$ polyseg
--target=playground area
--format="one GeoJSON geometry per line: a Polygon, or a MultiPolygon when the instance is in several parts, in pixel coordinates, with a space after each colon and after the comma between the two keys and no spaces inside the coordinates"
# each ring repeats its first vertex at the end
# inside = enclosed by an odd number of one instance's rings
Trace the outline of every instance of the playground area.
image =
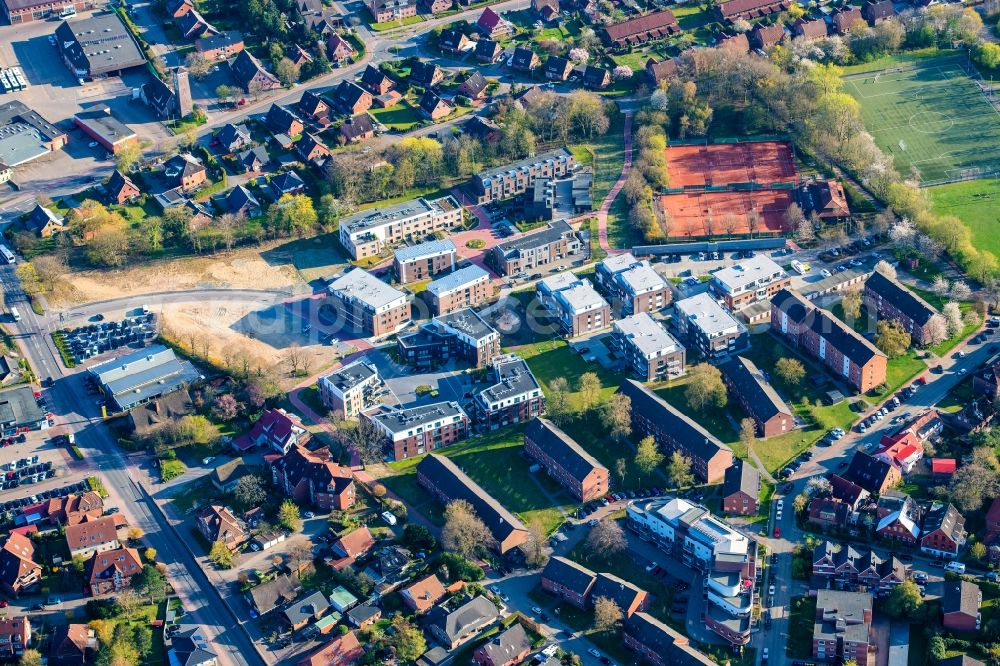
{"type": "Polygon", "coordinates": [[[791,143],[782,141],[761,141],[757,142],[723,143],[701,145],[671,145],[666,150],[670,188],[702,187],[717,187],[737,183],[754,183],[765,185],[782,182],[794,182],[797,178],[791,143]]]}
{"type": "Polygon", "coordinates": [[[788,230],[784,215],[793,201],[793,190],[773,190],[769,189],[710,192],[696,191],[660,195],[659,200],[660,208],[664,215],[666,235],[670,238],[689,238],[728,235],[745,235],[766,232],[780,233],[788,230]],[[752,211],[756,219],[751,219],[752,211]]]}
{"type": "Polygon", "coordinates": [[[896,168],[904,177],[917,179],[923,186],[987,176],[1000,171],[1000,116],[988,91],[969,74],[965,58],[950,56],[914,60],[901,66],[845,76],[845,90],[860,103],[863,121],[879,146],[894,158],[896,168]]]}

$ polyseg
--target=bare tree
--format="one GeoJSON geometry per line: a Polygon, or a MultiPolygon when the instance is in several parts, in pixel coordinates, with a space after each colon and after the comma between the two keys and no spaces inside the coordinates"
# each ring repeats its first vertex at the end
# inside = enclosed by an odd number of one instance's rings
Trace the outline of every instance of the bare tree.
{"type": "Polygon", "coordinates": [[[383,433],[370,419],[362,417],[357,424],[351,431],[349,436],[350,446],[359,456],[363,465],[377,464],[382,461],[385,455],[386,439],[383,433]]]}
{"type": "Polygon", "coordinates": [[[539,568],[545,565],[548,557],[545,551],[545,543],[547,536],[544,526],[537,517],[528,523],[528,540],[522,547],[525,557],[525,561],[529,567],[535,568],[539,568]]]}
{"type": "Polygon", "coordinates": [[[615,520],[606,517],[591,529],[586,538],[586,550],[591,557],[597,557],[608,559],[625,550],[627,543],[623,530],[615,520]]]}
{"type": "Polygon", "coordinates": [[[755,209],[751,209],[747,215],[748,231],[751,236],[758,231],[760,224],[760,213],[755,209]]]}
{"type": "Polygon", "coordinates": [[[894,266],[886,260],[879,260],[874,267],[875,272],[877,272],[891,279],[897,279],[897,272],[894,266]]]}
{"type": "Polygon", "coordinates": [[[441,534],[442,544],[446,550],[459,554],[466,558],[470,558],[489,547],[494,541],[492,534],[483,522],[476,514],[471,504],[464,500],[456,500],[449,503],[446,507],[444,517],[446,521],[441,534]]]}
{"type": "Polygon", "coordinates": [[[734,214],[728,213],[723,216],[721,224],[723,231],[729,236],[733,236],[739,225],[739,218],[734,214]]]}
{"type": "Polygon", "coordinates": [[[305,360],[305,355],[298,343],[292,343],[286,350],[284,356],[285,363],[287,364],[292,375],[297,375],[303,367],[305,360]]]}
{"type": "Polygon", "coordinates": [[[603,596],[599,596],[595,599],[594,606],[594,629],[598,632],[607,632],[616,628],[623,618],[623,613],[615,601],[608,597],[603,596]]]}

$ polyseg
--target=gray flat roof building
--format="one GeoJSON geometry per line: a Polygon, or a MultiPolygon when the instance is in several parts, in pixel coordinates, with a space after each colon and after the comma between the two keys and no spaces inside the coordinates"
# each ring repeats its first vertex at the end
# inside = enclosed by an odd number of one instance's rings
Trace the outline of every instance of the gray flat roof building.
{"type": "Polygon", "coordinates": [[[682,347],[678,341],[658,322],[648,313],[640,313],[613,322],[613,328],[623,334],[637,350],[648,358],[658,355],[672,352],[682,347]]]}
{"type": "Polygon", "coordinates": [[[28,386],[22,386],[0,392],[0,425],[3,429],[16,428],[38,428],[45,420],[45,415],[37,403],[32,388],[28,386]]]}
{"type": "Polygon", "coordinates": [[[199,373],[193,365],[177,358],[173,351],[161,345],[153,345],[148,348],[90,367],[89,372],[100,387],[115,411],[125,411],[172,392],[199,378],[199,373]]]}
{"type": "Polygon", "coordinates": [[[436,240],[423,243],[398,249],[394,253],[395,261],[400,263],[419,260],[450,252],[454,253],[457,249],[455,245],[451,240],[446,239],[444,240],[436,240]]]}
{"type": "Polygon", "coordinates": [[[55,35],[59,49],[67,65],[78,78],[102,77],[119,73],[123,70],[146,65],[145,57],[117,14],[109,13],[71,21],[64,21],[56,30],[55,35]]]}
{"type": "Polygon", "coordinates": [[[337,293],[343,298],[360,302],[375,312],[380,312],[392,307],[398,307],[406,302],[406,294],[394,288],[361,268],[356,268],[334,280],[329,286],[329,291],[337,293]]]}
{"type": "Polygon", "coordinates": [[[445,276],[431,282],[427,287],[427,291],[439,298],[476,283],[489,280],[489,272],[475,264],[459,269],[445,276]]]}
{"type": "Polygon", "coordinates": [[[723,335],[734,333],[745,327],[707,293],[704,292],[676,302],[675,306],[680,316],[685,317],[690,323],[698,328],[710,339],[723,335]]]}

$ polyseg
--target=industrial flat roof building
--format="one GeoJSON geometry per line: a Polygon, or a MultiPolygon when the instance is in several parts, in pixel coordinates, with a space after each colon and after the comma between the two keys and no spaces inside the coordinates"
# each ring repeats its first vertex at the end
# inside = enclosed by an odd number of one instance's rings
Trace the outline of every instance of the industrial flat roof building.
{"type": "Polygon", "coordinates": [[[5,430],[14,428],[21,429],[27,428],[32,429],[40,427],[46,422],[45,415],[37,403],[31,386],[22,386],[0,392],[0,427],[5,430]]]}
{"type": "Polygon", "coordinates": [[[59,50],[68,67],[78,79],[97,78],[118,75],[124,70],[146,65],[146,60],[138,45],[121,20],[116,14],[101,14],[70,22],[66,20],[56,28],[55,36],[59,50]]]}
{"type": "Polygon", "coordinates": [[[177,390],[200,377],[199,373],[192,364],[177,358],[173,351],[162,345],[155,345],[94,366],[88,370],[115,411],[125,411],[177,390]]]}
{"type": "Polygon", "coordinates": [[[9,101],[0,105],[0,162],[11,167],[16,167],[53,151],[61,149],[67,143],[67,135],[24,104],[18,101],[9,101]]]}
{"type": "Polygon", "coordinates": [[[138,142],[138,135],[122,122],[113,116],[109,107],[103,104],[92,109],[77,114],[74,118],[74,123],[85,133],[96,141],[104,148],[113,154],[117,154],[128,146],[138,142]]]}

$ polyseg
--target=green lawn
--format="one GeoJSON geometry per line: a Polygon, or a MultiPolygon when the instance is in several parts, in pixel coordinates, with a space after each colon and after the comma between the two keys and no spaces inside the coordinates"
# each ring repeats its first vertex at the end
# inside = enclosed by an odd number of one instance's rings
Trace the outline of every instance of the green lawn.
{"type": "Polygon", "coordinates": [[[620,112],[613,116],[607,133],[590,141],[573,144],[569,147],[576,161],[586,166],[591,166],[594,172],[594,180],[592,194],[595,207],[599,207],[621,174],[624,162],[624,145],[623,141],[624,117],[620,112]]]}
{"type": "Polygon", "coordinates": [[[973,246],[991,253],[1000,260],[1000,237],[996,226],[1000,220],[1000,181],[994,178],[986,180],[977,180],[937,186],[926,190],[930,198],[933,212],[938,215],[954,215],[971,231],[973,246]]]}
{"type": "Polygon", "coordinates": [[[927,369],[926,363],[921,359],[917,357],[917,352],[912,349],[905,354],[899,357],[891,359],[887,362],[886,389],[877,396],[881,397],[892,394],[918,374],[927,369]]]}
{"type": "MultiPolygon", "coordinates": [[[[390,30],[404,26],[419,23],[425,20],[423,16],[417,15],[416,16],[408,17],[395,21],[390,21],[382,23],[370,23],[369,28],[374,32],[380,32],[390,30]]],[[[369,12],[368,19],[372,18],[369,12]]]]}
{"type": "Polygon", "coordinates": [[[416,109],[412,106],[407,101],[403,100],[395,106],[387,108],[373,108],[369,110],[371,116],[391,130],[402,132],[408,131],[417,125],[423,120],[416,109]]]}
{"type": "Polygon", "coordinates": [[[964,71],[965,58],[946,53],[936,58],[910,58],[895,64],[904,65],[904,71],[872,75],[861,73],[846,77],[844,90],[859,102],[864,123],[880,148],[893,157],[898,171],[906,176],[913,174],[921,183],[926,184],[993,171],[1000,165],[1000,125],[997,112],[979,90],[978,86],[964,71]]]}
{"type": "Polygon", "coordinates": [[[557,26],[544,29],[534,38],[536,42],[547,40],[570,41],[580,34],[582,23],[579,18],[575,17],[567,21],[561,23],[557,26]]]}
{"type": "Polygon", "coordinates": [[[788,639],[786,645],[787,654],[793,658],[807,658],[811,657],[813,628],[816,610],[816,597],[801,596],[792,599],[789,621],[788,639]]]}
{"type": "Polygon", "coordinates": [[[737,431],[730,419],[734,417],[737,422],[743,415],[733,401],[725,410],[707,409],[700,413],[690,406],[685,395],[689,378],[684,377],[665,383],[656,385],[655,392],[662,398],[682,412],[691,416],[703,427],[720,440],[728,443],[737,441],[739,436],[737,431]]]}
{"type": "MultiPolygon", "coordinates": [[[[515,426],[472,438],[466,442],[437,451],[455,461],[468,475],[501,503],[527,523],[537,518],[548,532],[554,531],[564,520],[561,509],[567,512],[575,510],[577,504],[561,488],[558,484],[542,472],[534,474],[529,473],[530,462],[523,454],[523,428],[515,426]]],[[[414,505],[421,514],[432,500],[416,483],[415,469],[422,456],[388,465],[397,474],[382,480],[389,488],[414,505]]],[[[433,513],[427,518],[435,520],[433,513]]]]}
{"type": "Polygon", "coordinates": [[[608,242],[611,247],[618,248],[629,248],[643,243],[645,239],[628,221],[628,208],[624,194],[620,192],[614,201],[608,212],[607,225],[608,242]]]}
{"type": "Polygon", "coordinates": [[[602,382],[601,400],[607,400],[618,388],[622,379],[620,375],[605,369],[598,364],[591,364],[584,360],[581,355],[572,351],[564,339],[553,339],[532,344],[512,347],[508,351],[516,353],[526,361],[538,380],[544,392],[548,395],[550,382],[558,377],[563,377],[571,382],[568,402],[572,410],[580,410],[580,395],[576,390],[576,385],[572,383],[586,372],[595,372],[602,382]]]}

